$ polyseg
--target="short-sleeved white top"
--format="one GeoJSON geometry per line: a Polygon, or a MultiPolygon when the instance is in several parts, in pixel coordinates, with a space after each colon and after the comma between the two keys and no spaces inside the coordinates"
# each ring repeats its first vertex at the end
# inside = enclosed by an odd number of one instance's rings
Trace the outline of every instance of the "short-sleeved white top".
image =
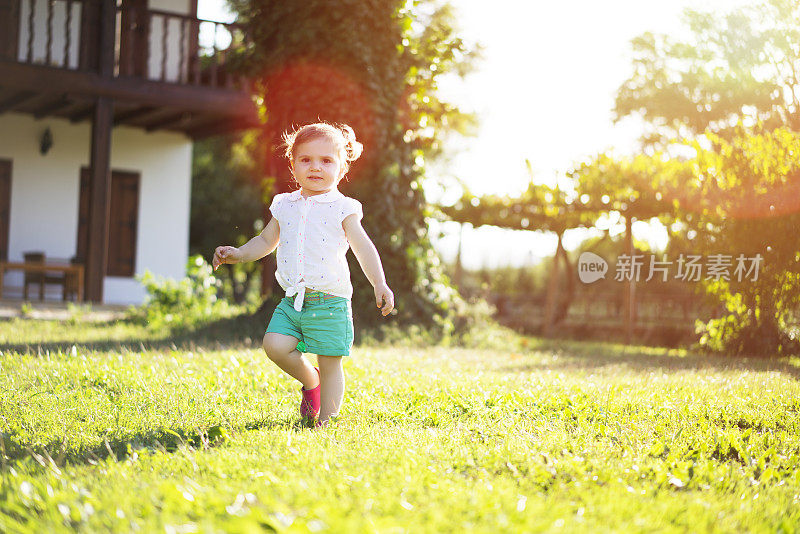
{"type": "Polygon", "coordinates": [[[355,213],[360,221],[363,216],[361,202],[344,195],[336,189],[322,194],[303,197],[299,189],[291,193],[283,193],[275,196],[269,210],[280,225],[280,238],[277,250],[277,261],[276,278],[288,297],[296,295],[294,306],[296,310],[301,311],[306,289],[321,291],[351,300],[353,291],[346,256],[349,245],[341,222],[349,215],[355,213]]]}

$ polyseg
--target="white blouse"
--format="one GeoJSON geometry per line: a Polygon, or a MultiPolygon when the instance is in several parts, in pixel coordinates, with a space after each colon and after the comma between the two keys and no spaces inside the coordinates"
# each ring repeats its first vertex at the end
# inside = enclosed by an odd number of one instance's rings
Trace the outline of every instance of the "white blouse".
{"type": "Polygon", "coordinates": [[[362,206],[359,201],[344,195],[335,188],[326,193],[303,198],[299,189],[291,193],[283,193],[275,196],[269,210],[280,225],[280,238],[277,250],[277,261],[276,278],[288,297],[295,296],[294,309],[301,311],[306,289],[319,291],[350,299],[353,292],[346,256],[349,245],[341,222],[349,215],[355,213],[360,221],[363,216],[362,206]]]}

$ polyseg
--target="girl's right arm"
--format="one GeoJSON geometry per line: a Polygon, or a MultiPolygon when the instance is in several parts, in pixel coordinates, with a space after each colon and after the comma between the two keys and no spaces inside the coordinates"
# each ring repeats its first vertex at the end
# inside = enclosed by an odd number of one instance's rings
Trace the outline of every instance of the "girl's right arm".
{"type": "Polygon", "coordinates": [[[220,264],[232,264],[257,260],[269,254],[274,251],[278,244],[280,236],[280,231],[277,219],[272,218],[260,234],[251,239],[243,246],[238,248],[230,246],[221,246],[216,248],[212,264],[213,269],[216,270],[220,264]]]}

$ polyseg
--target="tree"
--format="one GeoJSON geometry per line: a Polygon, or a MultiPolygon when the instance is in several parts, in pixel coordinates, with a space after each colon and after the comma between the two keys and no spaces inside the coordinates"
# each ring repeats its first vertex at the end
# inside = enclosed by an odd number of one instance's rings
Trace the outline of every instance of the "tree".
{"type": "MultiPolygon", "coordinates": [[[[219,245],[228,243],[240,246],[249,239],[254,231],[260,231],[264,223],[262,219],[262,190],[272,188],[262,172],[256,133],[251,131],[246,133],[215,137],[195,143],[193,152],[189,250],[191,254],[201,254],[210,262],[214,249],[219,245]]],[[[225,287],[230,287],[230,298],[240,304],[254,280],[257,269],[256,264],[241,264],[217,271],[216,277],[223,279],[225,287]]]]}
{"type": "Polygon", "coordinates": [[[694,241],[694,248],[725,261],[724,275],[707,277],[704,281],[709,292],[725,305],[727,312],[722,318],[709,320],[702,327],[701,344],[712,350],[751,355],[783,355],[800,353],[800,344],[790,330],[795,324],[800,298],[800,254],[796,238],[800,216],[800,136],[784,127],[771,132],[759,128],[750,132],[740,126],[731,140],[709,134],[712,146],[706,150],[696,143],[697,157],[692,164],[693,180],[686,183],[694,202],[687,203],[694,214],[684,232],[684,242],[694,241]]]}
{"type": "Polygon", "coordinates": [[[634,72],[618,91],[615,111],[618,118],[640,113],[648,125],[644,143],[662,146],[681,137],[690,139],[687,146],[696,153],[677,174],[672,188],[661,193],[672,197],[677,207],[670,248],[715,256],[762,257],[764,264],[760,280],[711,279],[702,283],[709,294],[727,307],[726,316],[703,323],[701,343],[710,349],[736,353],[783,354],[797,350],[787,328],[797,299],[797,247],[789,239],[798,209],[797,145],[794,133],[800,126],[800,30],[795,23],[800,15],[800,4],[791,0],[764,0],[721,16],[687,10],[685,18],[692,36],[685,42],[646,33],[634,40],[634,72]]]}
{"type": "Polygon", "coordinates": [[[684,17],[691,35],[687,41],[679,41],[665,35],[645,33],[633,40],[633,73],[618,90],[615,108],[616,121],[633,114],[640,114],[648,124],[643,140],[648,145],[662,145],[671,139],[701,136],[706,130],[724,135],[740,122],[753,123],[761,121],[767,129],[785,126],[800,130],[800,27],[796,24],[800,17],[800,3],[792,0],[762,0],[758,3],[721,15],[687,9],[684,17]]]}
{"type": "MultiPolygon", "coordinates": [[[[444,332],[452,328],[452,317],[459,298],[444,275],[427,236],[426,217],[431,215],[420,186],[425,170],[425,160],[436,155],[445,131],[463,127],[470,120],[436,96],[437,79],[446,72],[466,72],[473,53],[455,33],[451,9],[445,4],[416,2],[411,6],[398,0],[287,1],[261,0],[233,0],[233,4],[254,43],[246,61],[265,120],[260,142],[266,149],[266,173],[275,180],[275,193],[291,188],[287,164],[281,155],[280,134],[295,125],[318,120],[350,123],[365,146],[365,155],[352,167],[348,182],[340,184],[340,190],[357,198],[365,205],[364,225],[380,252],[388,279],[396,295],[397,320],[438,325],[444,332]]],[[[376,308],[372,291],[365,277],[355,276],[354,319],[362,324],[378,320],[377,314],[359,312],[376,308]]],[[[351,271],[361,271],[356,263],[351,261],[351,271]]]]}

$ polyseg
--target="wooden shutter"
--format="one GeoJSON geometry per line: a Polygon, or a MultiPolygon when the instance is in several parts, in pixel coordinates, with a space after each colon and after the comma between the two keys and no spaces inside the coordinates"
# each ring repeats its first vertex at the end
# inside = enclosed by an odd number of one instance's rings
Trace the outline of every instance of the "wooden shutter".
{"type": "Polygon", "coordinates": [[[139,196],[139,174],[135,173],[112,172],[109,238],[107,275],[116,276],[133,277],[135,270],[139,196]]]}
{"type": "Polygon", "coordinates": [[[89,168],[81,168],[80,177],[79,211],[77,240],[76,251],[76,257],[79,263],[86,265],[87,255],[89,220],[90,182],[91,176],[89,168]]]}
{"type": "Polygon", "coordinates": [[[19,0],[0,0],[0,59],[4,59],[13,61],[17,61],[19,20],[19,0]]]}
{"type": "Polygon", "coordinates": [[[11,161],[7,160],[0,160],[0,261],[4,261],[8,259],[9,230],[10,230],[10,209],[11,187],[11,161]]]}
{"type": "MultiPolygon", "coordinates": [[[[109,223],[107,276],[133,277],[135,272],[140,181],[140,173],[112,171],[110,214],[109,223]]],[[[89,217],[90,170],[84,167],[81,171],[81,181],[77,246],[76,256],[85,263],[88,238],[89,217]]]]}

